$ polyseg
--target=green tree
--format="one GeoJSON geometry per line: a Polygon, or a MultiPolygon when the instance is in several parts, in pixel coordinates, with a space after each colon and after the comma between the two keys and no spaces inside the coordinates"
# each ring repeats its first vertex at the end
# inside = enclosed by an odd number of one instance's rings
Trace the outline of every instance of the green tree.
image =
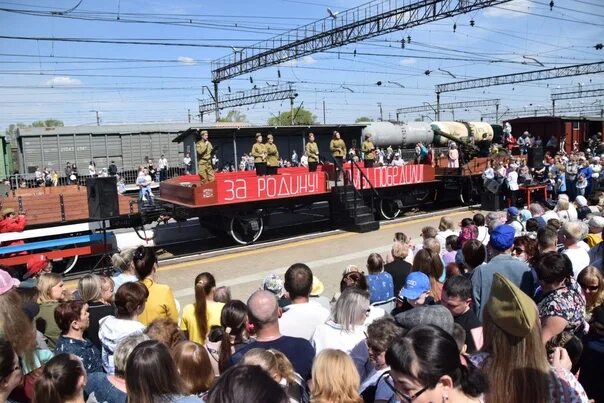
{"type": "MultiPolygon", "coordinates": [[[[303,108],[299,108],[294,110],[294,125],[302,125],[315,124],[317,123],[316,116],[312,112],[308,111],[303,108]]],[[[274,116],[268,119],[268,125],[279,126],[286,126],[292,124],[291,111],[283,112],[278,115],[279,116],[274,116]]]]}
{"type": "Polygon", "coordinates": [[[6,136],[11,139],[16,137],[17,129],[23,128],[34,127],[63,127],[64,125],[63,121],[54,119],[48,119],[44,121],[41,120],[35,121],[30,125],[25,124],[20,122],[15,124],[10,124],[8,128],[5,131],[6,136]]]}
{"type": "Polygon", "coordinates": [[[219,122],[247,122],[247,118],[246,115],[237,110],[232,110],[228,112],[226,116],[219,119],[219,122]]]}
{"type": "Polygon", "coordinates": [[[365,116],[360,116],[362,117],[358,117],[355,121],[355,123],[368,122],[373,122],[374,120],[370,118],[365,116]]]}

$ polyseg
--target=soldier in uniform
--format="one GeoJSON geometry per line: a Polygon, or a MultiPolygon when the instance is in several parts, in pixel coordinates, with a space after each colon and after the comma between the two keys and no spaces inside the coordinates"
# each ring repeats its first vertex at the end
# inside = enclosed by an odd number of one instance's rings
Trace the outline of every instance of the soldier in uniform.
{"type": "Polygon", "coordinates": [[[317,165],[319,161],[319,151],[318,146],[315,141],[314,133],[310,132],[308,137],[308,141],[305,147],[305,152],[307,157],[308,163],[309,172],[315,172],[317,168],[317,165]]]}
{"type": "Polygon", "coordinates": [[[366,168],[370,168],[374,166],[375,156],[375,149],[374,145],[370,139],[371,135],[367,134],[366,133],[364,142],[362,144],[362,150],[364,157],[364,165],[366,168]]]}
{"type": "Polygon", "coordinates": [[[198,162],[198,175],[200,176],[201,184],[205,184],[211,182],[215,180],[214,171],[212,164],[212,160],[213,148],[212,144],[208,140],[209,133],[205,130],[201,132],[201,139],[196,143],[196,147],[198,162]]]}
{"type": "Polygon", "coordinates": [[[267,162],[266,175],[277,175],[277,169],[279,165],[279,153],[277,147],[274,143],[272,134],[267,134],[267,141],[269,141],[265,145],[267,157],[267,162]]]}
{"type": "Polygon", "coordinates": [[[254,159],[254,164],[256,171],[257,175],[260,176],[266,175],[266,160],[267,156],[266,147],[264,143],[262,142],[263,138],[261,133],[256,133],[256,143],[252,146],[251,154],[254,159]]]}
{"type": "Polygon", "coordinates": [[[346,155],[346,147],[345,142],[341,138],[340,133],[334,130],[332,138],[330,142],[330,149],[333,157],[336,162],[336,173],[338,173],[343,165],[343,160],[346,155]]]}

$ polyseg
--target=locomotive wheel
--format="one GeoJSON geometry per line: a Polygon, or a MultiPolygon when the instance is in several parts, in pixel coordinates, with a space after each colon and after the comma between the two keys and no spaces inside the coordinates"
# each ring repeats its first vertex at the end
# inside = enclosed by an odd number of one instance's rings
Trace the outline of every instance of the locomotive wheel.
{"type": "Polygon", "coordinates": [[[243,214],[234,216],[230,219],[229,228],[229,234],[233,240],[239,244],[244,245],[252,244],[259,239],[263,231],[264,227],[263,217],[257,212],[243,214]]]}
{"type": "Polygon", "coordinates": [[[477,202],[480,198],[479,189],[473,184],[469,181],[461,185],[461,189],[459,199],[462,205],[471,205],[477,202]]]}
{"type": "Polygon", "coordinates": [[[401,213],[401,209],[395,200],[384,199],[380,199],[379,212],[382,217],[387,220],[392,220],[398,217],[401,213]]]}

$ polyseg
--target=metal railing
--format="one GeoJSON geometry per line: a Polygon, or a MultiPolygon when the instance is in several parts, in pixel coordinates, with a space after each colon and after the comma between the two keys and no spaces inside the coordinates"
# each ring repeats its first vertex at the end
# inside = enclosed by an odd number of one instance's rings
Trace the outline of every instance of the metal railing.
{"type": "MultiPolygon", "coordinates": [[[[49,181],[44,178],[37,179],[35,173],[30,173],[26,174],[15,174],[11,175],[6,179],[5,183],[11,190],[41,187],[57,186],[76,185],[86,186],[86,180],[92,176],[88,174],[84,175],[77,174],[75,180],[70,179],[64,175],[49,181]]],[[[160,170],[156,170],[152,178],[155,183],[159,183],[162,180],[169,179],[173,177],[185,174],[186,170],[184,167],[171,167],[166,170],[165,174],[161,174],[160,170]]],[[[118,172],[117,177],[123,179],[126,185],[136,184],[136,180],[138,176],[138,169],[132,169],[118,172]]],[[[107,176],[100,173],[97,177],[107,176]]]]}
{"type": "Polygon", "coordinates": [[[357,162],[353,159],[351,162],[351,176],[353,179],[353,186],[356,191],[355,194],[355,198],[354,213],[356,217],[356,202],[357,192],[362,198],[362,194],[364,189],[364,184],[365,180],[368,183],[373,194],[371,197],[371,209],[372,215],[374,212],[374,199],[380,197],[379,194],[367,176],[360,167],[357,162]],[[356,167],[360,175],[360,191],[358,191],[354,185],[354,168],[356,167]]]}

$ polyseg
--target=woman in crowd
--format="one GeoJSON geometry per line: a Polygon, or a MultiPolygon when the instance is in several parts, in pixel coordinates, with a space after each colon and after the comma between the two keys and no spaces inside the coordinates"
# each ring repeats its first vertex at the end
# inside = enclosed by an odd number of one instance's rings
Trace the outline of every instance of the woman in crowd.
{"type": "Polygon", "coordinates": [[[391,262],[384,265],[384,270],[392,276],[394,287],[394,295],[396,296],[402,287],[404,286],[407,275],[412,271],[412,264],[407,261],[410,251],[410,249],[407,243],[398,242],[394,242],[391,251],[393,258],[391,262]]]}
{"type": "Polygon", "coordinates": [[[154,320],[158,318],[169,318],[176,322],[178,319],[178,312],[174,296],[169,286],[155,282],[155,275],[157,268],[157,259],[154,251],[150,248],[141,246],[136,249],[134,256],[134,264],[137,276],[149,292],[144,311],[138,315],[138,319],[143,325],[148,325],[154,320]]]}
{"type": "Polygon", "coordinates": [[[202,346],[196,343],[189,341],[183,341],[176,345],[172,351],[172,356],[181,379],[184,385],[184,391],[188,394],[200,396],[209,390],[214,382],[215,377],[207,350],[202,346]]]}
{"type": "Polygon", "coordinates": [[[488,231],[488,229],[485,225],[485,219],[484,214],[478,213],[473,216],[472,220],[478,231],[477,238],[485,247],[488,243],[490,238],[488,231]]]}
{"type": "Polygon", "coordinates": [[[458,245],[459,236],[455,235],[451,235],[446,238],[445,246],[446,250],[443,254],[442,257],[445,265],[448,265],[450,263],[454,263],[456,258],[457,253],[460,248],[458,245]]]}
{"type": "Polygon", "coordinates": [[[532,264],[533,260],[537,256],[538,252],[537,241],[534,239],[532,239],[528,236],[521,236],[514,239],[514,245],[512,251],[512,255],[530,265],[532,264]]]}
{"type": "Polygon", "coordinates": [[[102,359],[104,371],[110,374],[114,374],[114,352],[116,347],[122,339],[133,334],[140,334],[145,330],[145,326],[137,320],[138,315],[144,310],[145,302],[149,295],[147,288],[142,284],[138,282],[129,282],[121,286],[117,291],[115,296],[116,316],[107,316],[101,319],[99,326],[99,338],[102,344],[102,359]]]}
{"type": "MultiPolygon", "coordinates": [[[[406,255],[405,260],[411,264],[413,259],[413,246],[411,238],[407,234],[400,232],[396,232],[394,236],[393,243],[402,243],[406,245],[409,251],[407,257],[406,255]]],[[[391,263],[394,259],[394,257],[391,253],[386,256],[385,262],[386,264],[391,263]]]]}
{"type": "Polygon", "coordinates": [[[395,342],[386,353],[386,362],[390,367],[390,376],[392,380],[392,389],[402,401],[422,403],[427,402],[483,402],[483,395],[488,388],[486,379],[476,367],[462,358],[454,338],[439,327],[431,325],[425,325],[414,328],[401,339],[395,342]]]}
{"type": "Polygon", "coordinates": [[[41,310],[36,318],[36,324],[39,330],[46,336],[49,347],[55,349],[57,340],[61,332],[56,323],[54,317],[54,310],[60,303],[66,299],[65,296],[64,284],[61,275],[53,273],[46,273],[40,276],[37,286],[39,293],[38,302],[41,310]]]}
{"type": "Polygon", "coordinates": [[[564,357],[562,350],[556,350],[553,355],[555,367],[550,366],[542,337],[537,308],[530,297],[499,273],[495,273],[490,296],[483,313],[483,324],[484,344],[480,352],[471,357],[471,361],[481,369],[489,382],[489,391],[485,400],[491,403],[526,402],[540,403],[557,402],[577,402],[588,403],[583,389],[569,370],[570,362],[564,367],[560,364],[560,357],[564,357]]]}
{"type": "Polygon", "coordinates": [[[178,344],[186,340],[186,337],[180,329],[177,323],[170,319],[160,318],[161,319],[156,319],[149,325],[145,331],[145,334],[150,337],[150,339],[158,341],[164,344],[171,350],[178,344]]]}
{"type": "MultiPolygon", "coordinates": [[[[455,229],[455,223],[452,218],[447,216],[443,216],[440,220],[438,228],[438,232],[435,237],[439,242],[441,251],[445,251],[446,242],[446,238],[451,235],[458,235],[458,233],[455,229]]],[[[424,237],[424,240],[428,238],[424,237]]]]}
{"type": "Polygon", "coordinates": [[[555,252],[550,252],[542,255],[536,260],[534,268],[541,287],[538,306],[542,329],[543,343],[547,342],[554,337],[565,331],[582,338],[585,331],[585,322],[583,317],[585,310],[585,300],[573,276],[572,267],[569,260],[564,256],[555,252]]]}
{"type": "Polygon", "coordinates": [[[386,362],[386,353],[393,343],[403,337],[405,331],[390,317],[385,317],[377,320],[368,326],[366,343],[367,355],[372,367],[370,372],[361,381],[360,392],[365,401],[370,401],[378,403],[390,402],[394,395],[391,389],[387,386],[385,373],[391,369],[386,362]]]}
{"type": "Polygon", "coordinates": [[[85,335],[93,344],[100,351],[102,347],[98,334],[99,330],[99,323],[102,318],[111,315],[115,315],[115,309],[110,301],[113,299],[113,287],[103,290],[103,283],[100,276],[93,274],[86,274],[78,281],[78,289],[80,296],[83,301],[88,303],[88,310],[90,317],[90,323],[85,335]]]}
{"type": "Polygon", "coordinates": [[[213,368],[216,376],[225,371],[228,366],[231,356],[250,342],[247,327],[248,317],[246,304],[238,300],[232,300],[224,306],[221,313],[220,326],[222,331],[219,342],[206,344],[212,363],[213,368]]]}
{"type": "Polygon", "coordinates": [[[358,391],[360,382],[359,375],[354,365],[352,360],[346,353],[339,350],[330,349],[326,349],[319,354],[315,359],[312,370],[312,378],[310,382],[311,399],[311,403],[362,403],[363,400],[358,391]]]}
{"type": "Polygon", "coordinates": [[[413,267],[414,271],[420,271],[427,275],[430,279],[431,287],[431,295],[435,301],[440,301],[443,283],[438,280],[443,276],[444,269],[441,257],[427,249],[423,249],[418,251],[414,259],[413,267]]]}
{"type": "Polygon", "coordinates": [[[271,349],[268,350],[255,348],[247,351],[240,363],[244,365],[258,365],[272,378],[283,387],[289,398],[291,403],[308,401],[308,394],[303,379],[295,371],[290,361],[284,354],[277,350],[271,349]]]}
{"type": "Polygon", "coordinates": [[[112,277],[116,291],[122,284],[126,282],[134,282],[139,280],[136,273],[133,260],[136,249],[134,248],[129,248],[113,254],[111,259],[113,267],[119,271],[117,274],[112,277]]]}
{"type": "Polygon", "coordinates": [[[317,327],[311,339],[311,343],[315,347],[316,355],[325,349],[339,349],[348,353],[361,341],[365,339],[365,323],[369,310],[369,293],[359,289],[350,287],[345,289],[336,302],[332,312],[332,318],[317,327]]]}
{"type": "Polygon", "coordinates": [[[115,372],[113,375],[100,372],[89,374],[85,388],[85,392],[88,396],[94,392],[97,402],[127,402],[127,393],[125,381],[126,365],[127,360],[132,351],[136,346],[144,341],[149,340],[148,336],[141,334],[135,334],[126,337],[120,341],[115,350],[114,359],[114,364],[115,372]]]}
{"type": "Polygon", "coordinates": [[[143,403],[156,402],[185,403],[202,402],[199,398],[186,395],[185,385],[180,377],[175,375],[179,373],[167,347],[160,342],[149,340],[141,343],[134,348],[127,360],[125,377],[129,403],[143,403]]]}
{"type": "Polygon", "coordinates": [[[211,273],[205,272],[196,276],[194,285],[195,289],[195,303],[184,307],[182,315],[181,329],[185,332],[189,340],[200,344],[204,344],[208,333],[212,326],[219,326],[221,312],[224,304],[219,302],[214,302],[214,291],[216,287],[216,283],[215,279],[211,273]]]}
{"type": "Polygon", "coordinates": [[[237,365],[226,371],[218,380],[208,393],[204,403],[237,403],[241,402],[252,403],[288,403],[289,399],[282,387],[269,376],[263,369],[256,365],[237,365]]]}
{"type": "Polygon", "coordinates": [[[2,339],[0,339],[0,402],[10,402],[9,397],[11,393],[16,387],[20,385],[23,379],[23,375],[19,363],[19,358],[9,342],[2,339]]]}
{"type": "Polygon", "coordinates": [[[371,253],[368,258],[366,267],[368,271],[367,280],[370,291],[370,303],[376,305],[385,305],[394,300],[394,289],[393,278],[389,273],[384,271],[383,259],[379,253],[371,253]]]}
{"type": "Polygon", "coordinates": [[[585,306],[586,315],[588,322],[594,309],[604,304],[604,277],[600,271],[593,266],[588,266],[580,272],[577,278],[577,282],[580,286],[586,302],[586,308],[585,306]]]}
{"type": "Polygon", "coordinates": [[[584,196],[580,195],[575,198],[576,209],[577,211],[577,216],[579,220],[583,220],[587,218],[588,215],[592,212],[590,208],[587,200],[584,196]]]}
{"type": "Polygon", "coordinates": [[[485,245],[476,239],[466,242],[462,248],[462,252],[464,259],[464,269],[465,275],[471,276],[473,271],[482,264],[486,262],[487,251],[485,245]]]}
{"type": "Polygon", "coordinates": [[[33,403],[64,403],[68,402],[83,403],[84,399],[83,391],[87,380],[86,373],[81,361],[77,356],[70,354],[59,354],[47,362],[43,368],[42,373],[35,385],[35,391],[33,403]]]}

